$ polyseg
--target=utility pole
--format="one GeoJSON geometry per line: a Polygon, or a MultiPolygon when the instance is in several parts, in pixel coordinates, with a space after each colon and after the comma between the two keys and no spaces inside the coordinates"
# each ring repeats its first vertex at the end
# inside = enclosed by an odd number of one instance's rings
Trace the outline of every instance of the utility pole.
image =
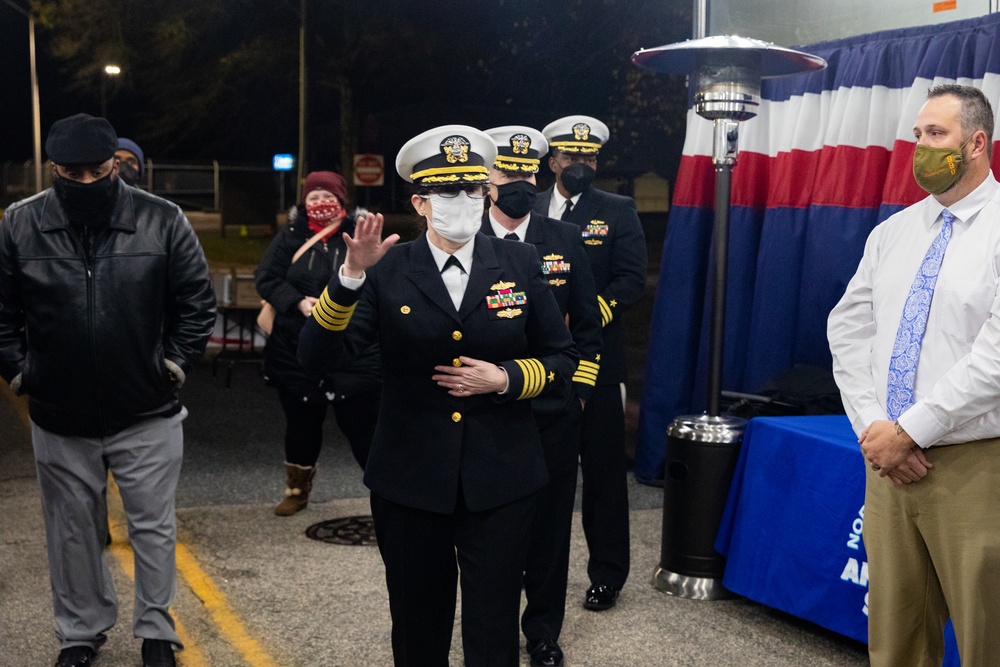
{"type": "Polygon", "coordinates": [[[2,0],[9,6],[16,11],[27,17],[29,28],[29,46],[33,127],[35,190],[36,194],[42,190],[41,131],[40,126],[40,100],[37,74],[35,37],[35,23],[32,13],[9,0],[2,0]]]}
{"type": "Polygon", "coordinates": [[[300,40],[299,57],[299,134],[297,164],[297,180],[295,190],[296,203],[301,201],[301,190],[306,173],[306,106],[307,102],[306,73],[306,18],[307,0],[301,0],[300,7],[300,25],[299,36],[300,40]]]}

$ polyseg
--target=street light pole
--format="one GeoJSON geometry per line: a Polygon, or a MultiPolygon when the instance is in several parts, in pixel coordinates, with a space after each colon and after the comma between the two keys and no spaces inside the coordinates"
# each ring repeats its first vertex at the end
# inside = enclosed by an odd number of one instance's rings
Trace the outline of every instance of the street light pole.
{"type": "Polygon", "coordinates": [[[306,22],[307,0],[301,0],[300,5],[299,54],[299,100],[297,178],[295,193],[296,201],[300,201],[299,197],[306,173],[306,128],[307,82],[306,59],[306,22]]]}
{"type": "Polygon", "coordinates": [[[42,170],[41,147],[40,108],[36,61],[35,34],[35,26],[33,14],[9,0],[2,0],[10,7],[28,18],[29,28],[29,47],[31,78],[32,110],[33,124],[33,153],[35,180],[35,193],[42,191],[42,170]]]}

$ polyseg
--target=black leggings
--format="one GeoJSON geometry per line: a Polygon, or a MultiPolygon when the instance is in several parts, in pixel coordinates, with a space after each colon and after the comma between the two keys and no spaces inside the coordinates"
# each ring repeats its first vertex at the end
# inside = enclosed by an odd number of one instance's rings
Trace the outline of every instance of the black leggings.
{"type": "MultiPolygon", "coordinates": [[[[322,445],[323,425],[329,403],[325,401],[304,402],[301,395],[292,393],[279,386],[278,393],[286,420],[285,437],[285,460],[289,463],[307,467],[313,467],[318,460],[322,445]]],[[[331,403],[339,429],[347,438],[356,461],[364,469],[374,433],[378,415],[381,391],[378,389],[331,403]]]]}

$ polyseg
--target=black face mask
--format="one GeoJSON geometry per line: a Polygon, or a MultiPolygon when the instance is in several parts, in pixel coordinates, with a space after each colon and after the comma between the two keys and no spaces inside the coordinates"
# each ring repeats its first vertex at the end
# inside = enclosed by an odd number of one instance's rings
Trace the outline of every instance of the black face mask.
{"type": "Polygon", "coordinates": [[[596,175],[596,170],[582,163],[573,163],[562,170],[560,178],[562,185],[571,196],[574,196],[581,193],[589,187],[593,181],[596,175]]]}
{"type": "Polygon", "coordinates": [[[83,183],[59,176],[54,177],[53,184],[57,197],[71,219],[77,216],[83,216],[90,217],[110,212],[117,193],[117,184],[110,173],[106,176],[91,183],[83,183]]]}
{"type": "Polygon", "coordinates": [[[520,219],[529,215],[536,200],[537,194],[535,185],[528,181],[520,180],[497,186],[498,195],[495,203],[502,212],[513,219],[520,219]]]}
{"type": "Polygon", "coordinates": [[[119,177],[129,186],[137,187],[140,180],[140,173],[132,165],[122,160],[119,167],[119,177]]]}

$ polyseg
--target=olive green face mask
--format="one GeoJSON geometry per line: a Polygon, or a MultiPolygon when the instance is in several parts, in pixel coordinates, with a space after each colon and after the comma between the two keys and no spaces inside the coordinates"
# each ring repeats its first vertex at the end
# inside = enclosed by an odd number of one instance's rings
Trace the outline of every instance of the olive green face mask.
{"type": "Polygon", "coordinates": [[[918,185],[930,194],[934,195],[942,193],[949,189],[962,175],[966,168],[963,158],[962,150],[972,136],[960,145],[957,149],[948,147],[934,148],[924,145],[917,145],[913,159],[913,175],[918,185]]]}

